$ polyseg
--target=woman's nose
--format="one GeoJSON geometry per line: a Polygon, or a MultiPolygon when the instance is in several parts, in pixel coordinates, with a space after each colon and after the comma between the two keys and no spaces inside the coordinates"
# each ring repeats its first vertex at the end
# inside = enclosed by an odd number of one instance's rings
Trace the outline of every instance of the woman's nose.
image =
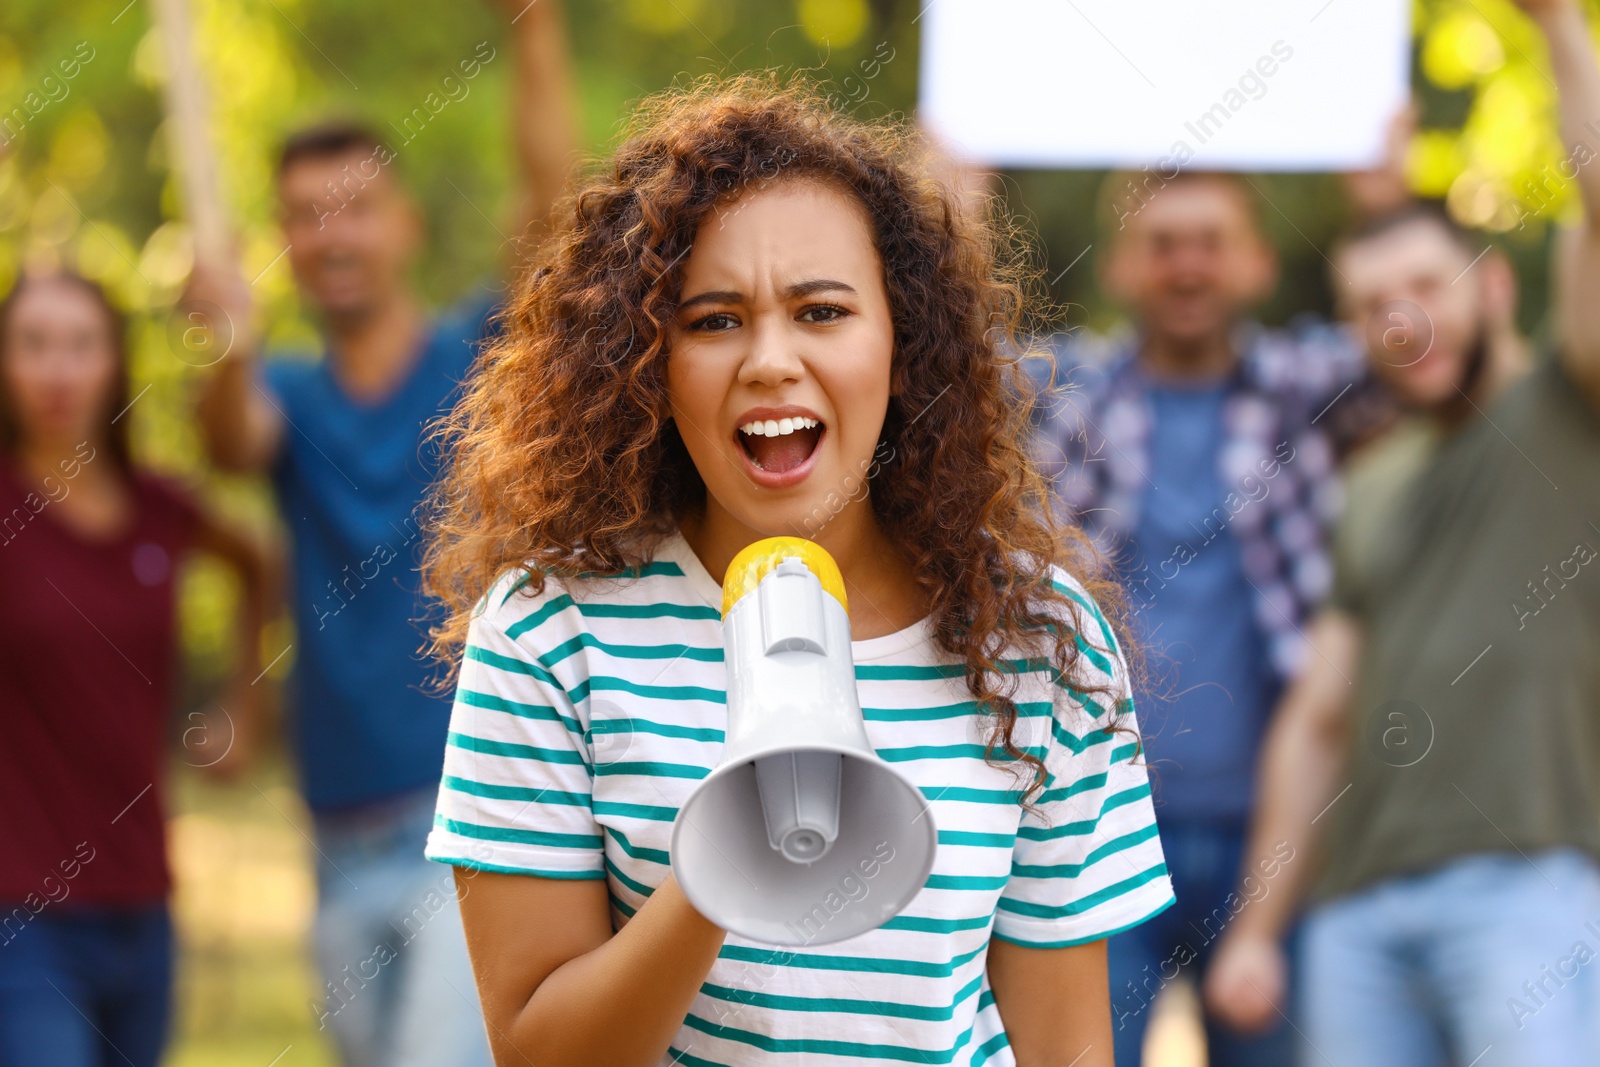
{"type": "Polygon", "coordinates": [[[788,330],[786,317],[778,315],[756,317],[748,334],[749,341],[740,370],[740,382],[748,384],[777,384],[798,379],[803,373],[803,363],[799,353],[800,340],[795,331],[788,330]]]}

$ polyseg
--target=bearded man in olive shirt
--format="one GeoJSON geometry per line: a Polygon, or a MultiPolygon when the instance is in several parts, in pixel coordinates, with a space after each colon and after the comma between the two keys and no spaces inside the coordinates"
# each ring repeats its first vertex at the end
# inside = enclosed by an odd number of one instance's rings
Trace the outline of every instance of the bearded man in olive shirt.
{"type": "Polygon", "coordinates": [[[1310,891],[1300,980],[1307,1062],[1339,1067],[1561,1067],[1600,1064],[1600,568],[1600,72],[1577,0],[1517,0],[1544,31],[1561,100],[1561,130],[1568,152],[1559,180],[1576,184],[1588,221],[1563,237],[1556,269],[1556,350],[1531,356],[1508,327],[1515,286],[1505,261],[1440,215],[1419,207],[1356,232],[1334,253],[1335,279],[1348,319],[1366,331],[1370,363],[1410,412],[1402,425],[1352,463],[1335,554],[1335,594],[1310,634],[1318,654],[1281,704],[1264,749],[1260,803],[1245,870],[1289,841],[1308,861],[1284,865],[1271,889],[1240,912],[1219,947],[1204,990],[1211,1009],[1244,1029],[1274,1022],[1285,982],[1281,940],[1304,890],[1310,891]]]}

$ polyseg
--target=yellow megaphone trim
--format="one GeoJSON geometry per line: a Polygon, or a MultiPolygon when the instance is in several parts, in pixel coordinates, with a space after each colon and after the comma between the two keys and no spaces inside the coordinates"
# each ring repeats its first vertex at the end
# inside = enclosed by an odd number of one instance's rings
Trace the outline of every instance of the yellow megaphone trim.
{"type": "Polygon", "coordinates": [[[824,591],[830,594],[848,611],[848,604],[841,572],[832,557],[815,542],[797,537],[781,536],[764,539],[751,544],[737,554],[727,569],[723,583],[722,613],[724,618],[738,600],[756,589],[762,579],[785,558],[799,557],[818,579],[824,591]]]}

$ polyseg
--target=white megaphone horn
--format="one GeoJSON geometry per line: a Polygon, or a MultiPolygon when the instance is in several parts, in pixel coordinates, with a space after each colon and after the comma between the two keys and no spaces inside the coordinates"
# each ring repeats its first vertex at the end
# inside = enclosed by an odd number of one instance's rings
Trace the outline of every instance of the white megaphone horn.
{"type": "Polygon", "coordinates": [[[813,541],[780,536],[751,544],[734,559],[724,580],[723,627],[727,676],[727,726],[723,761],[689,796],[677,815],[671,838],[671,866],[685,895],[698,911],[721,928],[751,940],[784,946],[833,943],[879,926],[902,911],[924,884],[933,864],[938,835],[928,803],[914,784],[875,754],[866,734],[855,681],[843,579],[833,559],[813,541]]]}

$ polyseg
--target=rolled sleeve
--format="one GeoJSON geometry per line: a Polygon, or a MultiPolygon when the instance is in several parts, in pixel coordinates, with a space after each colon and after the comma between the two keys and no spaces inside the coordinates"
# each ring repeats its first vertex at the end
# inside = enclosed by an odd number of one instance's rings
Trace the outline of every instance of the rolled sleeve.
{"type": "Polygon", "coordinates": [[[1115,701],[1060,685],[1046,758],[1047,785],[1019,825],[1008,883],[998,904],[993,935],[1032,948],[1066,947],[1105,938],[1147,920],[1175,900],[1162,851],[1131,698],[1127,668],[1107,623],[1077,584],[1067,593],[1084,608],[1087,625],[1078,627],[1083,641],[1080,663],[1090,672],[1098,672],[1107,692],[1121,694],[1115,701]]]}
{"type": "Polygon", "coordinates": [[[453,706],[434,826],[426,847],[427,858],[457,866],[562,879],[604,879],[602,835],[592,811],[593,762],[586,741],[587,725],[559,678],[540,662],[535,649],[560,640],[564,612],[576,612],[570,599],[551,581],[537,597],[508,591],[505,581],[488,595],[485,608],[471,623],[453,706]]]}

